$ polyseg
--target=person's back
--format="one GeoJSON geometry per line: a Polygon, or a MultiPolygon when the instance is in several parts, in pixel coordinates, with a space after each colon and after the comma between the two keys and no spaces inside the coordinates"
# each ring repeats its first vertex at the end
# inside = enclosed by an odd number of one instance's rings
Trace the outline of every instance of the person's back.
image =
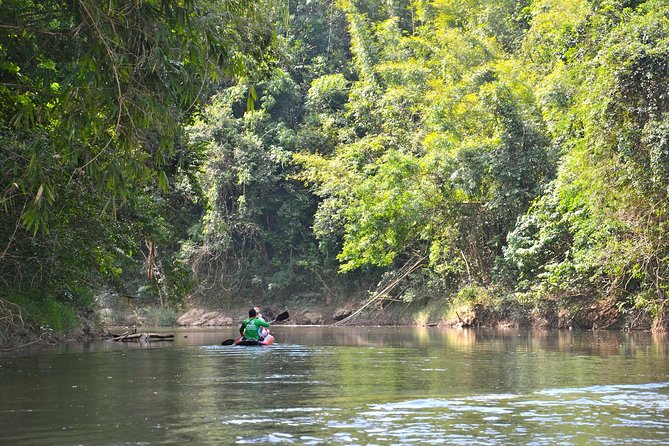
{"type": "Polygon", "coordinates": [[[257,314],[254,308],[249,311],[249,318],[245,319],[242,323],[240,328],[240,332],[245,339],[257,341],[260,339],[260,333],[261,327],[269,327],[270,324],[261,319],[257,318],[257,314]]]}

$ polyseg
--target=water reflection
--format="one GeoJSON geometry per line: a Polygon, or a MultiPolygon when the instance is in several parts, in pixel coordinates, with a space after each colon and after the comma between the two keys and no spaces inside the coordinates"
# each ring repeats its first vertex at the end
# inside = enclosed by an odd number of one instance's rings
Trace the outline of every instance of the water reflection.
{"type": "MultiPolygon", "coordinates": [[[[302,326],[276,326],[272,328],[278,344],[335,345],[365,347],[399,347],[414,348],[440,346],[465,353],[472,350],[507,351],[511,349],[528,352],[547,350],[558,352],[594,355],[600,356],[634,354],[641,350],[651,349],[658,354],[666,355],[669,342],[668,334],[662,333],[599,331],[549,331],[545,330],[523,331],[506,329],[492,330],[470,330],[429,327],[324,327],[302,326]]],[[[175,340],[140,344],[134,342],[122,343],[103,341],[96,341],[84,343],[69,343],[55,346],[46,351],[61,353],[76,353],[106,350],[119,350],[201,345],[218,346],[223,340],[239,336],[235,328],[211,328],[203,329],[191,328],[161,329],[151,328],[151,331],[175,333],[175,340]]],[[[10,353],[3,356],[44,354],[44,348],[10,353]]]]}
{"type": "Polygon", "coordinates": [[[669,368],[666,337],[644,333],[453,330],[433,328],[379,327],[349,328],[275,326],[276,344],[270,347],[248,348],[219,345],[222,340],[236,336],[235,329],[178,329],[173,343],[162,342],[147,346],[102,342],[64,345],[46,352],[0,356],[0,444],[233,444],[237,443],[342,444],[502,444],[669,443],[669,368]]]}

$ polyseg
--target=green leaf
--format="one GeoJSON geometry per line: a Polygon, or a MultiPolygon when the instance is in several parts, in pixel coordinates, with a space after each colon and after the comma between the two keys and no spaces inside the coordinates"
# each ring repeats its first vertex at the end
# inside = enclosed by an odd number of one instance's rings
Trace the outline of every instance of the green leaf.
{"type": "Polygon", "coordinates": [[[159,186],[165,193],[169,192],[169,181],[167,175],[164,171],[160,171],[158,177],[158,182],[159,186]]]}

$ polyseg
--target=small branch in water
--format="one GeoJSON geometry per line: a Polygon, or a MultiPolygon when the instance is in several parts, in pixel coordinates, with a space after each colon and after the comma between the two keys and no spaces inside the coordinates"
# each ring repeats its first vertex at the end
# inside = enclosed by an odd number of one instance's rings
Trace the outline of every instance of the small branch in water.
{"type": "Polygon", "coordinates": [[[5,352],[13,351],[16,350],[24,348],[31,345],[40,343],[44,342],[44,334],[42,334],[38,339],[13,347],[4,349],[0,349],[0,351],[5,352]]]}
{"type": "Polygon", "coordinates": [[[37,340],[32,341],[21,345],[5,349],[0,350],[1,351],[6,352],[20,349],[36,343],[41,342],[41,339],[37,339],[37,340]]]}

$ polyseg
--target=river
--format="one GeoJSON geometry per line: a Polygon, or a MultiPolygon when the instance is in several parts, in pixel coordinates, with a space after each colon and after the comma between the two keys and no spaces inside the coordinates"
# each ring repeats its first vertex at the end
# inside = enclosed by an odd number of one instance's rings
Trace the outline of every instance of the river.
{"type": "Polygon", "coordinates": [[[268,347],[219,346],[223,339],[234,337],[234,329],[216,330],[177,329],[175,342],[158,342],[146,347],[104,341],[64,345],[35,352],[30,351],[0,355],[0,445],[300,444],[309,445],[355,444],[364,445],[460,444],[499,445],[669,444],[669,338],[648,333],[515,331],[380,327],[279,327],[274,328],[277,343],[268,347]]]}

